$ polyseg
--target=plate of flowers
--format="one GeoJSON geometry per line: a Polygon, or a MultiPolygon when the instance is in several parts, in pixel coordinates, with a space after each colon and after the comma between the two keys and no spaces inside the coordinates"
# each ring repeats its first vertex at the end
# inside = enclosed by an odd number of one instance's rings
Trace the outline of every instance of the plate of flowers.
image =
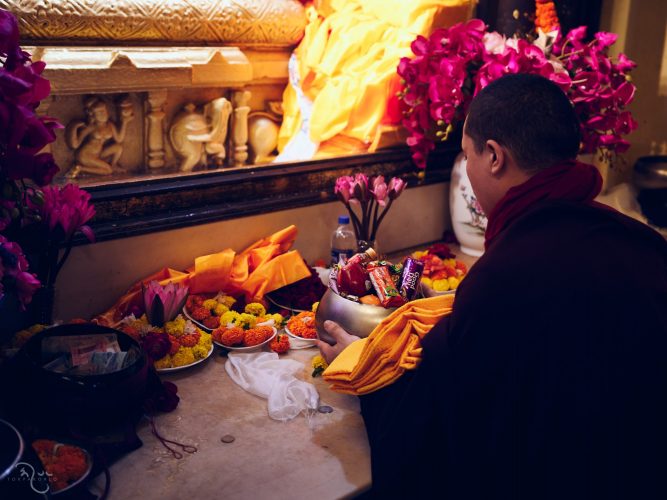
{"type": "Polygon", "coordinates": [[[224,349],[241,352],[251,352],[259,350],[265,345],[269,343],[277,334],[277,329],[267,322],[263,324],[258,324],[251,328],[245,329],[241,326],[231,324],[226,327],[221,327],[213,331],[212,335],[214,343],[224,349]]]}
{"type": "Polygon", "coordinates": [[[304,311],[290,318],[285,327],[285,331],[290,338],[290,343],[293,348],[303,348],[315,346],[317,342],[317,335],[315,327],[314,312],[304,311]]]}

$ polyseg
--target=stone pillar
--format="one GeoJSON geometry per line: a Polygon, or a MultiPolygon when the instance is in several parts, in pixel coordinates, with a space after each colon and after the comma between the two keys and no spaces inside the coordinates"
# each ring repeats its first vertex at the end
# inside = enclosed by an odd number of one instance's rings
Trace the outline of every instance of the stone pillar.
{"type": "Polygon", "coordinates": [[[164,131],[163,122],[165,115],[164,106],[167,96],[167,90],[159,90],[155,91],[149,91],[147,99],[148,105],[148,110],[146,114],[146,163],[150,169],[161,168],[165,166],[164,131]]]}
{"type": "Polygon", "coordinates": [[[244,90],[234,91],[232,95],[232,101],[234,113],[232,136],[233,150],[233,166],[240,166],[244,165],[248,158],[248,148],[247,144],[248,138],[248,116],[250,109],[248,102],[251,96],[250,91],[244,90]]]}

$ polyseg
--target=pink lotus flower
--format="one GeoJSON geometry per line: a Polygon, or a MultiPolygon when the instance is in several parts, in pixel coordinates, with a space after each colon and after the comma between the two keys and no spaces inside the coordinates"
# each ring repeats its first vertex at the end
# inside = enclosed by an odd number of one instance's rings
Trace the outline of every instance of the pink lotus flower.
{"type": "Polygon", "coordinates": [[[164,286],[153,280],[147,286],[143,286],[143,295],[146,314],[149,322],[152,325],[162,327],[164,323],[172,320],[177,316],[184,306],[187,296],[188,288],[170,283],[164,286]]]}
{"type": "Polygon", "coordinates": [[[16,243],[7,240],[4,236],[0,235],[0,300],[7,289],[15,292],[20,304],[21,309],[25,310],[26,306],[30,303],[35,292],[40,286],[39,280],[32,274],[28,272],[28,262],[24,255],[20,246],[16,243]]]}
{"type": "Polygon", "coordinates": [[[352,186],[354,182],[354,178],[351,176],[342,176],[336,179],[334,191],[338,196],[341,201],[346,204],[348,203],[352,195],[352,186]]]}

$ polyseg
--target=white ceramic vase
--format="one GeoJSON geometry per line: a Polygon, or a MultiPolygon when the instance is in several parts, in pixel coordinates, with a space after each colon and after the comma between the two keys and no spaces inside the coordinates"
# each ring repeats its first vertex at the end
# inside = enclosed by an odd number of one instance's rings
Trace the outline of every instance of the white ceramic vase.
{"type": "Polygon", "coordinates": [[[484,235],[487,224],[487,217],[483,212],[473,192],[466,170],[466,160],[461,152],[455,160],[451,175],[449,203],[453,230],[460,244],[461,251],[469,255],[477,257],[484,253],[484,235]]]}

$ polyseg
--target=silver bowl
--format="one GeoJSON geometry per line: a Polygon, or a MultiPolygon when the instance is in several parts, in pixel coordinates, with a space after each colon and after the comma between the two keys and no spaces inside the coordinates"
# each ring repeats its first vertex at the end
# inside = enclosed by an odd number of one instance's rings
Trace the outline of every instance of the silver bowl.
{"type": "Polygon", "coordinates": [[[325,331],[323,325],[324,321],[329,320],[336,322],[349,333],[361,337],[367,337],[381,321],[391,314],[396,309],[358,303],[344,298],[328,289],[320,301],[315,318],[317,334],[320,339],[330,344],[335,344],[335,340],[325,331]]]}

